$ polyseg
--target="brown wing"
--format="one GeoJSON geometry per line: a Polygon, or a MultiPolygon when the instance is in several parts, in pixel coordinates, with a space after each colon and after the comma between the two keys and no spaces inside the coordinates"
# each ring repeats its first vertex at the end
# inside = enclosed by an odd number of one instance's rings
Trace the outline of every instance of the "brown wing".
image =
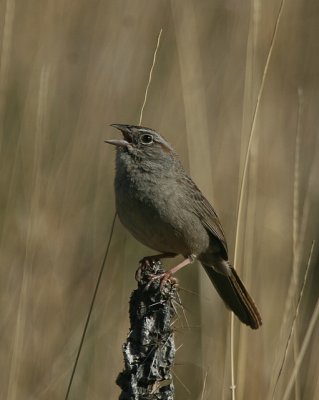
{"type": "Polygon", "coordinates": [[[224,251],[223,256],[228,260],[228,251],[226,239],[220,222],[218,217],[215,211],[211,205],[201,192],[194,182],[187,175],[183,178],[186,179],[188,188],[189,186],[188,194],[191,198],[191,203],[194,207],[194,211],[198,216],[207,230],[218,239],[224,251]]]}

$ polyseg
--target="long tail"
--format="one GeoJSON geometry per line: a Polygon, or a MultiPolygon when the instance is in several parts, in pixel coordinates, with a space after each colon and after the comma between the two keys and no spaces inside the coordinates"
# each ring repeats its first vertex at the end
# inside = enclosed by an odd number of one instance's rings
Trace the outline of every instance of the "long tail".
{"type": "Polygon", "coordinates": [[[229,274],[225,275],[215,271],[213,267],[209,266],[203,265],[204,268],[214,286],[228,308],[230,308],[241,321],[253,329],[258,329],[262,324],[262,319],[256,306],[233,267],[229,266],[229,274]]]}

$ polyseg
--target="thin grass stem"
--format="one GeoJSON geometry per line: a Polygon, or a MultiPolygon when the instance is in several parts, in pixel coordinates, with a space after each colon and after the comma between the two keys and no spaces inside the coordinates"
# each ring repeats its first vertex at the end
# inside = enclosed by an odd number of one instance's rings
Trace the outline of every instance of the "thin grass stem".
{"type": "Polygon", "coordinates": [[[319,297],[316,304],[316,305],[309,324],[307,331],[302,344],[301,348],[288,384],[284,393],[283,400],[288,400],[297,374],[299,370],[310,341],[313,331],[317,322],[319,318],[319,297]]]}
{"type": "MultiPolygon", "coordinates": [[[[239,256],[239,236],[241,224],[243,208],[244,188],[245,188],[248,166],[253,139],[256,129],[256,125],[257,117],[260,106],[261,99],[264,89],[267,74],[275,42],[277,35],[284,6],[285,0],[282,0],[280,4],[279,10],[270,44],[269,50],[264,68],[261,82],[253,115],[247,149],[244,163],[244,167],[240,187],[236,229],[234,255],[234,267],[236,267],[239,256]]],[[[231,392],[232,400],[236,399],[235,393],[236,383],[235,385],[234,362],[234,315],[231,316],[230,331],[230,351],[231,373],[231,392]]]]}
{"type": "MultiPolygon", "coordinates": [[[[285,363],[288,352],[289,347],[293,333],[294,333],[296,321],[299,313],[299,310],[304,291],[311,263],[312,257],[315,241],[313,241],[312,244],[308,260],[306,269],[302,286],[299,296],[295,313],[292,325],[289,334],[286,344],[284,355],[279,371],[277,377],[273,391],[272,400],[273,398],[274,400],[276,391],[285,363]]],[[[299,355],[295,364],[295,368],[294,370],[296,375],[298,368],[296,370],[297,362],[299,358],[299,357],[299,355]]]]}
{"type": "Polygon", "coordinates": [[[140,126],[142,122],[144,109],[147,101],[148,93],[149,89],[152,79],[152,75],[153,71],[156,61],[157,54],[160,43],[162,33],[163,29],[161,27],[159,34],[158,33],[157,43],[153,56],[153,60],[151,68],[149,73],[149,77],[145,92],[143,103],[141,109],[139,120],[139,124],[140,126]]]}
{"type": "Polygon", "coordinates": [[[204,400],[204,396],[206,388],[207,377],[208,375],[208,371],[207,369],[205,375],[204,379],[202,392],[201,396],[201,400],[204,400]]]}

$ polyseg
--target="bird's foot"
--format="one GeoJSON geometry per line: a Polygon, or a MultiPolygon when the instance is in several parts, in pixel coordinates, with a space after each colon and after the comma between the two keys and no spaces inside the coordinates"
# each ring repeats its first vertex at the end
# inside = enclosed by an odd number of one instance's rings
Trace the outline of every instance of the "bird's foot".
{"type": "Polygon", "coordinates": [[[135,275],[137,281],[141,282],[143,276],[145,280],[145,275],[147,275],[148,282],[145,288],[147,291],[153,282],[160,280],[160,290],[162,291],[165,285],[168,281],[173,285],[177,285],[177,279],[172,276],[182,268],[189,264],[193,263],[196,258],[196,255],[190,255],[180,263],[168,271],[161,273],[153,274],[155,273],[149,273],[148,271],[152,265],[160,260],[160,258],[172,257],[176,255],[169,253],[164,253],[166,254],[161,254],[154,256],[145,257],[140,261],[140,265],[135,275]]]}
{"type": "Polygon", "coordinates": [[[162,254],[158,254],[144,257],[139,262],[139,267],[136,272],[135,275],[135,279],[140,283],[141,279],[145,272],[145,270],[150,269],[151,266],[155,263],[159,261],[164,258],[172,258],[176,256],[176,254],[172,253],[160,253],[162,254]]]}
{"type": "Polygon", "coordinates": [[[135,278],[137,282],[141,282],[142,278],[150,267],[155,263],[159,261],[159,260],[160,259],[155,256],[148,256],[146,257],[145,257],[139,261],[139,266],[135,274],[135,278]]]}
{"type": "Polygon", "coordinates": [[[171,286],[176,286],[178,285],[178,281],[177,278],[173,277],[171,272],[169,271],[163,273],[162,274],[156,275],[151,276],[148,283],[145,288],[145,290],[148,290],[152,284],[153,283],[158,280],[160,281],[160,288],[161,292],[163,291],[167,282],[169,282],[171,286]]]}

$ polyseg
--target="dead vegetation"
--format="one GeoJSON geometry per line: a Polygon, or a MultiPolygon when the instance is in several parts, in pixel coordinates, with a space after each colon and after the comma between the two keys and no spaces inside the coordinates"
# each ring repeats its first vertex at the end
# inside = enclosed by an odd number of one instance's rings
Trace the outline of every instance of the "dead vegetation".
{"type": "MultiPolygon", "coordinates": [[[[0,261],[1,308],[0,399],[64,399],[114,217],[113,176],[113,151],[102,142],[110,134],[109,123],[138,123],[159,32],[163,30],[143,115],[143,124],[161,132],[173,143],[194,179],[214,205],[225,227],[230,249],[235,248],[238,207],[246,154],[250,150],[237,242],[236,266],[260,308],[264,327],[255,333],[235,321],[233,338],[235,395],[237,399],[319,399],[317,350],[318,336],[318,247],[315,241],[306,281],[305,276],[312,243],[318,236],[318,142],[319,58],[318,54],[319,6],[317,0],[284,2],[274,42],[273,40],[282,1],[253,2],[172,0],[166,2],[134,1],[27,1],[3,0],[0,4],[0,161],[1,165],[0,216],[1,226],[0,261]],[[265,67],[271,46],[272,52],[264,77],[265,67]],[[253,141],[248,144],[255,118],[253,141]]],[[[122,367],[121,345],[128,331],[128,297],[134,287],[134,265],[148,252],[116,224],[110,250],[70,394],[70,399],[114,399],[120,394],[114,380],[122,367]]],[[[231,393],[229,315],[199,267],[194,265],[179,274],[186,320],[176,327],[177,346],[183,344],[178,353],[173,375],[178,399],[230,399],[231,393]]]]}

